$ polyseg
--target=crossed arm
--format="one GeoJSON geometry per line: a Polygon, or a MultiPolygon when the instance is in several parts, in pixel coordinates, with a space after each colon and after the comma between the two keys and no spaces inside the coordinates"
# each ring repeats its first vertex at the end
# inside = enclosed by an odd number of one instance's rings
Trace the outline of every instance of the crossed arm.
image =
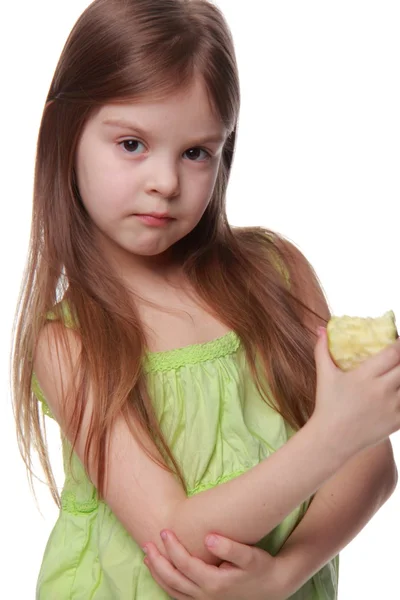
{"type": "Polygon", "coordinates": [[[217,569],[190,556],[174,536],[169,536],[166,545],[169,561],[162,557],[154,548],[150,548],[146,561],[153,577],[166,592],[176,599],[230,598],[234,591],[235,598],[258,599],[270,597],[276,600],[290,597],[297,591],[348,544],[367,523],[393,492],[397,482],[397,473],[390,441],[386,441],[361,453],[341,467],[316,493],[306,514],[275,558],[262,550],[221,537],[211,552],[231,568],[217,569]]]}
{"type": "Polygon", "coordinates": [[[327,482],[318,490],[305,516],[283,546],[279,555],[288,559],[287,566],[299,587],[308,580],[343,549],[365,526],[392,494],[397,484],[397,472],[391,444],[388,440],[372,448],[369,448],[350,460],[327,482]]]}
{"type": "MultiPolygon", "coordinates": [[[[288,557],[293,574],[303,584],[342,550],[365,526],[392,494],[397,484],[397,471],[390,439],[380,444],[363,451],[339,468],[336,474],[323,484],[316,493],[310,506],[304,517],[284,545],[279,554],[288,557]]],[[[291,253],[295,266],[297,290],[307,290],[307,297],[302,300],[328,322],[330,316],[330,311],[325,298],[317,281],[310,273],[309,266],[303,255],[291,244],[287,244],[287,249],[291,253]]],[[[312,320],[307,324],[312,328],[316,326],[312,320]]]]}
{"type": "Polygon", "coordinates": [[[397,473],[390,441],[386,441],[361,453],[346,463],[317,491],[305,516],[275,557],[255,547],[245,545],[219,536],[218,542],[211,552],[230,568],[217,569],[191,556],[174,536],[169,536],[166,545],[169,561],[162,557],[150,543],[145,561],[157,583],[172,597],[179,599],[221,598],[241,598],[257,600],[267,598],[283,600],[296,592],[347,545],[367,523],[390,496],[397,484],[397,473]]]}

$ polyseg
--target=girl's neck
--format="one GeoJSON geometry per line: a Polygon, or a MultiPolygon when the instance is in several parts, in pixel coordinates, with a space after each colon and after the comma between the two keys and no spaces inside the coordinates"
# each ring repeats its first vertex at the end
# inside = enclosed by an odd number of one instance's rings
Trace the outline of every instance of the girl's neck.
{"type": "Polygon", "coordinates": [[[148,288],[165,288],[165,286],[178,288],[185,287],[187,283],[183,274],[182,266],[173,255],[171,250],[155,256],[143,256],[135,255],[103,238],[100,241],[101,250],[106,260],[112,268],[125,283],[129,289],[140,294],[144,290],[148,288]]]}

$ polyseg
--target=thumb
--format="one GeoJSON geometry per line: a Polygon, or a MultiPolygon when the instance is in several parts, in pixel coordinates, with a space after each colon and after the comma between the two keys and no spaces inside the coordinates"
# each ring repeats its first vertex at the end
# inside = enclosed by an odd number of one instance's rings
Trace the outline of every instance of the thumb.
{"type": "Polygon", "coordinates": [[[205,541],[207,549],[213,554],[225,561],[229,562],[242,569],[248,568],[253,559],[254,553],[253,547],[243,544],[237,542],[224,537],[213,534],[207,536],[205,541]]]}
{"type": "Polygon", "coordinates": [[[318,327],[318,337],[317,342],[315,346],[314,352],[317,371],[317,375],[328,374],[329,372],[333,373],[334,371],[338,369],[331,357],[328,345],[328,337],[326,329],[322,327],[318,327]]]}

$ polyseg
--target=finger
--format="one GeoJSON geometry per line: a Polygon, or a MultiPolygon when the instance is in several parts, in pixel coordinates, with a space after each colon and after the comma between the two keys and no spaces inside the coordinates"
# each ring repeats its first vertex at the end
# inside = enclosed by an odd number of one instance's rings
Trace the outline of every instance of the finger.
{"type": "Polygon", "coordinates": [[[193,597],[197,590],[197,586],[191,581],[185,575],[181,573],[171,564],[169,560],[160,553],[154,544],[149,543],[147,546],[147,559],[146,563],[153,573],[154,572],[166,585],[182,594],[185,594],[190,597],[193,597]]]}
{"type": "Polygon", "coordinates": [[[400,364],[393,369],[382,376],[382,381],[385,381],[386,386],[388,391],[395,391],[399,389],[400,387],[400,364]]]}
{"type": "Polygon", "coordinates": [[[330,373],[340,370],[339,369],[334,362],[329,351],[328,340],[327,332],[325,328],[319,326],[318,331],[318,339],[314,349],[314,353],[317,371],[317,376],[323,378],[330,373]]]}
{"type": "Polygon", "coordinates": [[[160,577],[151,564],[147,557],[144,562],[151,574],[153,578],[156,582],[169,596],[175,600],[193,600],[193,597],[185,594],[180,593],[179,591],[172,588],[160,577]]]}
{"type": "Polygon", "coordinates": [[[165,548],[171,561],[176,568],[180,572],[197,585],[197,586],[202,587],[213,577],[218,573],[218,568],[212,565],[209,565],[200,559],[191,555],[172,532],[164,530],[162,533],[166,534],[166,538],[163,538],[165,548]]]}
{"type": "Polygon", "coordinates": [[[213,534],[206,537],[206,545],[210,552],[222,559],[231,563],[243,570],[248,570],[254,562],[254,551],[253,547],[239,543],[224,537],[215,535],[213,534]]]}
{"type": "Polygon", "coordinates": [[[400,364],[400,338],[380,351],[375,355],[368,358],[360,365],[359,369],[367,371],[378,377],[387,373],[400,364]]]}

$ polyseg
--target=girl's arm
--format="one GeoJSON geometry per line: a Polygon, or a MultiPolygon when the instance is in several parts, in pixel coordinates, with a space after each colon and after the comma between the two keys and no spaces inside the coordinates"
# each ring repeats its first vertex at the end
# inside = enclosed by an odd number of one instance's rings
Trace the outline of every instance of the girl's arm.
{"type": "MultiPolygon", "coordinates": [[[[174,476],[148,457],[121,417],[116,421],[110,433],[106,459],[106,482],[104,499],[132,537],[140,545],[153,540],[163,550],[159,536],[160,529],[166,528],[174,531],[190,553],[210,563],[217,564],[217,559],[207,551],[204,544],[205,536],[212,532],[252,545],[273,530],[285,517],[312,495],[352,457],[362,450],[364,444],[373,443],[372,424],[375,423],[383,439],[400,426],[397,404],[392,396],[391,387],[400,383],[398,369],[393,368],[400,362],[400,344],[382,351],[379,356],[369,359],[368,369],[361,366],[355,375],[341,373],[330,361],[325,336],[321,336],[317,353],[321,377],[319,384],[320,396],[315,416],[281,448],[259,464],[237,478],[188,498],[174,476]],[[356,427],[360,418],[364,420],[364,427],[356,427]],[[353,422],[342,417],[342,413],[348,413],[353,422]],[[335,401],[337,408],[336,412],[329,408],[335,401]],[[381,400],[390,393],[386,404],[381,400]],[[363,414],[360,407],[366,407],[363,414]]],[[[71,422],[71,413],[75,408],[63,401],[63,390],[68,389],[72,376],[67,366],[67,353],[71,352],[72,364],[76,364],[80,346],[79,338],[73,330],[68,331],[68,347],[57,343],[57,324],[48,324],[42,331],[35,356],[34,366],[36,374],[50,408],[68,439],[74,438],[66,424],[71,422]],[[61,371],[57,368],[60,360],[61,371]]],[[[74,449],[82,462],[94,403],[93,394],[89,388],[81,427],[74,449]]],[[[96,486],[96,470],[89,456],[88,474],[96,486]]]]}
{"type": "MultiPolygon", "coordinates": [[[[358,534],[394,491],[397,483],[397,471],[390,439],[374,447],[366,449],[350,460],[327,482],[317,491],[303,519],[281,549],[279,555],[290,557],[293,568],[289,570],[299,582],[299,587],[335,556],[358,534]]],[[[310,271],[308,262],[292,243],[284,242],[285,249],[296,268],[292,270],[297,280],[295,284],[297,290],[306,290],[308,294],[301,299],[328,322],[330,316],[330,311],[320,287],[310,271]]],[[[308,325],[313,327],[312,317],[308,325]]]]}
{"type": "Polygon", "coordinates": [[[287,572],[291,574],[295,583],[300,587],[344,548],[358,534],[393,493],[397,483],[397,472],[391,444],[388,440],[375,447],[369,448],[350,460],[344,467],[317,491],[305,516],[286,542],[279,553],[279,557],[285,557],[287,572]]]}
{"type": "MultiPolygon", "coordinates": [[[[280,449],[261,463],[237,478],[188,498],[176,478],[149,458],[132,435],[122,417],[114,425],[108,449],[105,501],[139,546],[154,540],[161,552],[165,552],[159,534],[163,528],[173,530],[189,552],[210,563],[216,564],[218,560],[205,549],[204,539],[207,533],[214,532],[251,545],[267,534],[289,514],[312,495],[350,458],[341,444],[337,444],[312,419],[280,449]]],[[[42,331],[35,354],[34,369],[49,406],[67,438],[73,437],[66,427],[73,407],[64,406],[62,388],[67,389],[72,376],[69,372],[66,350],[63,344],[57,344],[57,323],[49,323],[42,331]],[[57,368],[60,360],[61,371],[57,368]]],[[[89,390],[82,423],[75,450],[82,462],[94,398],[89,390]]],[[[74,330],[67,330],[67,336],[74,365],[79,354],[80,342],[74,330]]],[[[89,475],[96,486],[96,471],[89,462],[89,475]]]]}

